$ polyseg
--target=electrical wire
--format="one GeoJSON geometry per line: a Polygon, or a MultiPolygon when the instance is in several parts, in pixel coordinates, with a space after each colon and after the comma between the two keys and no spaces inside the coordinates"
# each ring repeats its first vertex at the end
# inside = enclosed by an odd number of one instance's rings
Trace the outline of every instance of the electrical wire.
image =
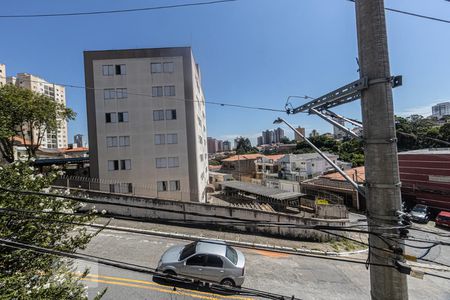
{"type": "MultiPolygon", "coordinates": [[[[286,113],[286,110],[274,108],[266,107],[253,106],[249,106],[237,104],[214,101],[206,101],[190,99],[171,97],[155,97],[149,94],[129,92],[127,89],[127,95],[131,95],[135,96],[151,98],[153,100],[160,100],[162,99],[166,101],[191,102],[195,103],[196,102],[219,106],[226,107],[233,107],[256,110],[267,111],[279,112],[286,113]]],[[[91,87],[87,87],[80,85],[69,84],[59,83],[55,83],[55,85],[63,86],[63,87],[79,89],[98,91],[103,91],[103,89],[91,87]]],[[[34,83],[41,83],[43,82],[35,80],[27,79],[20,79],[23,81],[34,83]]],[[[0,78],[8,78],[5,76],[1,76],[0,74],[0,78]]]]}
{"type": "MultiPolygon", "coordinates": [[[[409,12],[402,10],[385,7],[384,9],[387,11],[389,11],[397,13],[415,17],[441,22],[450,24],[450,20],[443,19],[435,17],[428,16],[420,14],[409,12]]],[[[355,0],[345,0],[347,1],[355,3],[355,0]]]]}
{"type": "Polygon", "coordinates": [[[216,0],[214,1],[202,2],[198,2],[179,4],[161,6],[157,6],[140,8],[122,9],[116,10],[96,11],[88,12],[81,12],[59,13],[54,13],[32,14],[28,14],[6,15],[0,15],[0,18],[9,18],[7,19],[16,18],[32,18],[55,17],[80,16],[93,15],[110,14],[125,13],[147,11],[169,9],[198,6],[210,5],[231,2],[235,2],[239,0],[216,0]]]}
{"type": "MultiPolygon", "coordinates": [[[[106,201],[89,198],[59,194],[48,193],[24,190],[17,190],[8,188],[0,187],[0,190],[7,192],[30,195],[36,195],[54,198],[62,198],[74,201],[84,202],[92,204],[102,204],[133,208],[143,208],[151,210],[175,213],[180,213],[203,217],[212,217],[227,220],[225,221],[214,221],[214,223],[238,226],[251,225],[261,226],[268,225],[280,227],[284,227],[317,230],[330,230],[379,235],[379,233],[363,230],[352,229],[352,226],[339,226],[317,225],[303,225],[279,222],[261,221],[251,221],[234,217],[205,214],[192,212],[158,208],[129,204],[121,203],[114,203],[106,201]]],[[[20,210],[9,208],[0,208],[0,211],[12,211],[30,213],[45,213],[50,214],[55,212],[32,211],[20,210]]],[[[188,220],[189,223],[200,225],[211,225],[211,222],[198,221],[194,220],[188,220]]],[[[164,219],[170,221],[178,221],[178,223],[186,224],[186,222],[175,219],[164,219]]],[[[143,219],[128,217],[125,219],[140,221],[143,219]]],[[[56,212],[60,214],[68,214],[61,212],[56,212]]]]}
{"type": "MultiPolygon", "coordinates": [[[[237,288],[221,285],[215,282],[209,282],[197,277],[191,276],[168,275],[161,272],[156,269],[131,263],[81,253],[74,253],[52,249],[15,241],[7,240],[0,237],[0,245],[17,249],[28,250],[39,253],[76,259],[98,263],[132,271],[169,278],[176,281],[185,283],[188,280],[200,280],[211,284],[217,290],[236,293],[237,294],[243,294],[263,297],[269,299],[291,299],[291,297],[287,297],[282,295],[245,287],[237,288]]],[[[292,297],[292,299],[301,300],[298,298],[292,297]]]]}

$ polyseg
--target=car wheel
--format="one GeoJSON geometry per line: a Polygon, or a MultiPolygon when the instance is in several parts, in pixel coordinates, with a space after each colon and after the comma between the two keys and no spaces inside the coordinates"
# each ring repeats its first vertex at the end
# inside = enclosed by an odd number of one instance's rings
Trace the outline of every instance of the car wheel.
{"type": "Polygon", "coordinates": [[[170,276],[176,276],[177,275],[175,271],[171,270],[165,270],[163,273],[170,276]]]}
{"type": "Polygon", "coordinates": [[[224,278],[221,282],[221,286],[222,285],[233,287],[235,286],[235,282],[231,279],[227,278],[225,280],[224,278]]]}

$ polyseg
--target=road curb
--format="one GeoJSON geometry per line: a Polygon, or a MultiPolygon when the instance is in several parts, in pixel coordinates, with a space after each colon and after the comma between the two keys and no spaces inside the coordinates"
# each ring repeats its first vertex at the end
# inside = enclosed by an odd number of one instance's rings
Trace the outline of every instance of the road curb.
{"type": "MultiPolygon", "coordinates": [[[[188,240],[193,241],[204,239],[220,240],[237,247],[241,246],[244,247],[253,247],[259,249],[259,250],[276,251],[288,253],[298,253],[319,255],[326,256],[348,256],[360,254],[368,252],[368,249],[364,249],[360,250],[343,252],[327,251],[314,250],[303,248],[297,248],[265,244],[246,242],[226,239],[210,238],[202,236],[160,231],[152,230],[141,229],[130,227],[114,226],[108,225],[108,228],[105,228],[106,231],[109,228],[116,229],[124,231],[129,231],[132,233],[153,235],[157,236],[180,239],[188,240]]],[[[99,224],[94,224],[97,226],[103,226],[105,225],[99,224]]]]}

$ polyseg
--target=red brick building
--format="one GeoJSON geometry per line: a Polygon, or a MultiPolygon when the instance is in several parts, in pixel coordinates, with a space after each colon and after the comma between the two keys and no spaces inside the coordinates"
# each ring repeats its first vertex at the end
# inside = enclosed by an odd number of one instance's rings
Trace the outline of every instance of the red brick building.
{"type": "Polygon", "coordinates": [[[442,209],[450,211],[450,147],[443,149],[426,149],[403,152],[398,154],[399,162],[400,176],[402,184],[402,199],[411,203],[422,203],[437,209],[442,209]]]}

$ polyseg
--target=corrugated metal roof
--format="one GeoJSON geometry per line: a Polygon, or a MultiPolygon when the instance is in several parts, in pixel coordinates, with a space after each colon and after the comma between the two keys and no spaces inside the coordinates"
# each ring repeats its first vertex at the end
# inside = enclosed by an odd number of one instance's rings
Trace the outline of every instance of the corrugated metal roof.
{"type": "Polygon", "coordinates": [[[222,187],[226,187],[246,192],[256,195],[267,197],[278,200],[285,200],[297,198],[306,195],[301,193],[295,192],[289,192],[278,189],[265,187],[265,186],[254,184],[238,181],[228,181],[219,183],[222,187]]]}

